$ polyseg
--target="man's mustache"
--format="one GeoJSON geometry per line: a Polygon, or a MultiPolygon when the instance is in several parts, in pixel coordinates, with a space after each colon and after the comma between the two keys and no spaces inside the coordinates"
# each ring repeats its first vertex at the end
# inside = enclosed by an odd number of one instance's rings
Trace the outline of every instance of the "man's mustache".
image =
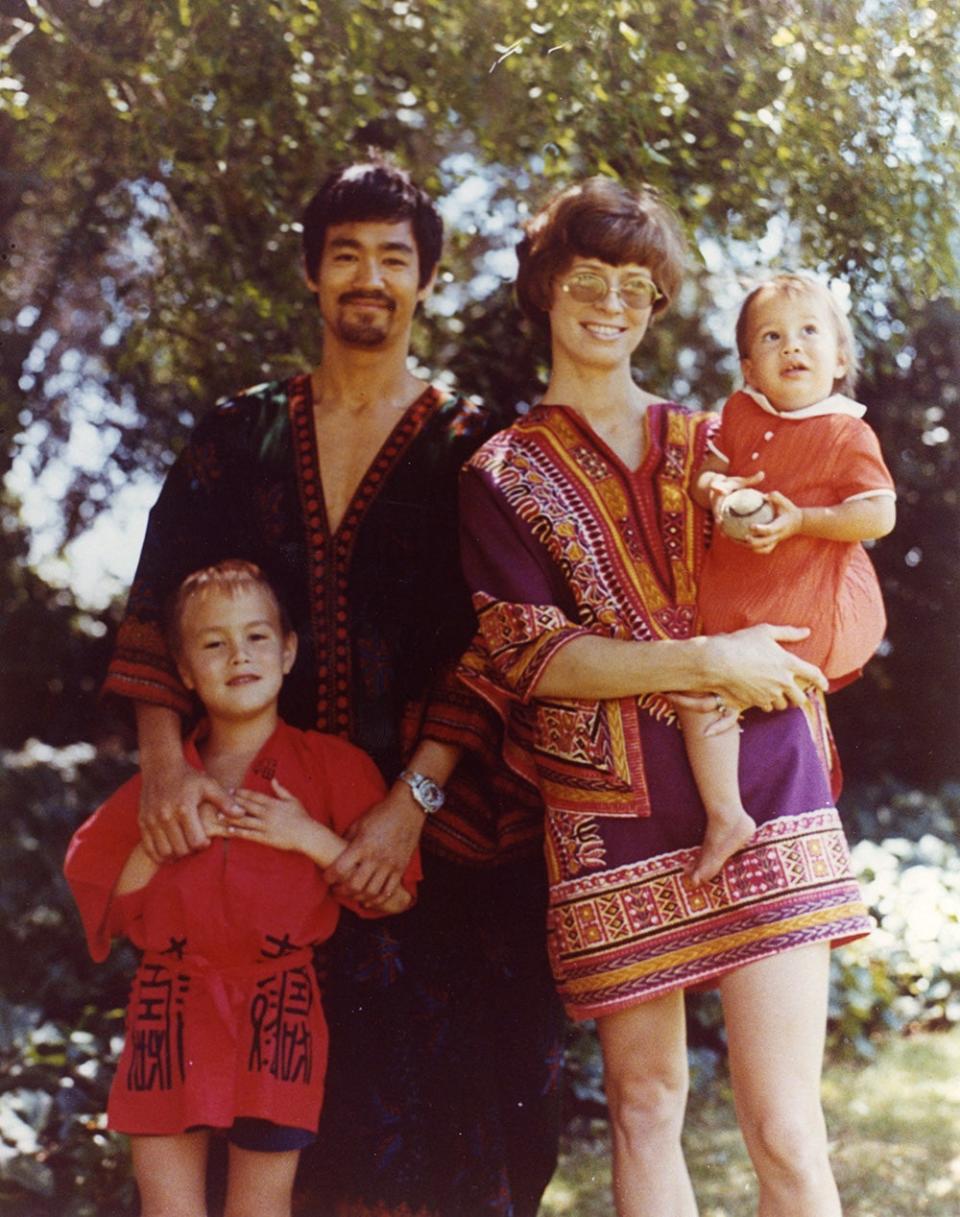
{"type": "Polygon", "coordinates": [[[392,311],[397,307],[395,301],[385,293],[364,291],[353,291],[340,295],[339,304],[360,303],[369,302],[383,305],[392,311]]]}

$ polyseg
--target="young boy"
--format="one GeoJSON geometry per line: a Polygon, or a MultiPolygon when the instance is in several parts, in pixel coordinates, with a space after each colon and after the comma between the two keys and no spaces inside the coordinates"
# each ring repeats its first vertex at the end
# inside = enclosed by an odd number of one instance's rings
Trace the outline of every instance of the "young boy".
{"type": "MultiPolygon", "coordinates": [[[[195,691],[208,716],[185,744],[186,759],[232,792],[241,815],[229,820],[209,810],[205,826],[214,840],[206,850],[160,866],[145,852],[138,829],[139,776],[124,785],[77,831],[69,848],[64,869],[80,910],[92,956],[105,959],[113,936],[123,933],[143,952],[127,1014],[127,1037],[108,1103],[109,1126],[129,1134],[143,1217],[204,1217],[207,1150],[212,1129],[224,1129],[230,1144],[225,1217],[288,1217],[299,1151],[314,1140],[323,1094],[328,1037],[312,960],[312,947],[333,934],[339,909],[321,873],[347,845],[342,833],[384,793],[383,780],[367,754],[336,737],[292,729],[278,718],[277,697],[296,656],[296,640],[266,579],[252,563],[227,561],[192,574],[180,587],[172,613],[171,644],[184,683],[195,691]]],[[[385,913],[407,908],[420,870],[414,861],[385,913]]]]}

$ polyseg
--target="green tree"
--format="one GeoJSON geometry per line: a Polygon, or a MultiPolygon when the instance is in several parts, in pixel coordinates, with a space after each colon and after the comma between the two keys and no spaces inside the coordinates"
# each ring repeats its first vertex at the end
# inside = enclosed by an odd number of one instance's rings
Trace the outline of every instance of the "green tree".
{"type": "MultiPolygon", "coordinates": [[[[29,455],[36,468],[62,457],[79,423],[96,428],[105,455],[91,467],[77,468],[61,502],[65,538],[80,532],[134,471],[163,468],[198,413],[224,392],[303,365],[315,352],[317,324],[297,268],[299,209],[329,165],[376,145],[389,150],[436,193],[455,197],[441,297],[421,328],[417,350],[424,363],[454,371],[463,387],[509,410],[536,393],[543,351],[530,346],[509,303],[508,268],[491,256],[512,241],[516,224],[550,184],[597,171],[650,180],[678,205],[701,260],[679,311],[654,336],[651,384],[709,405],[728,389],[734,369],[716,318],[717,265],[752,269],[760,240],[779,259],[839,277],[851,285],[873,389],[897,420],[891,460],[916,501],[917,527],[944,515],[933,478],[917,481],[904,453],[954,460],[957,436],[948,379],[929,378],[918,390],[940,395],[912,403],[901,374],[882,371],[887,352],[902,354],[929,335],[927,303],[941,298],[945,326],[957,321],[945,298],[957,288],[959,10],[947,0],[903,4],[900,0],[551,0],[156,0],[7,0],[0,22],[0,255],[0,429],[11,438],[0,472],[29,455]],[[938,409],[947,438],[930,450],[926,411],[938,409]]],[[[913,596],[928,572],[954,561],[948,536],[925,533],[922,562],[894,540],[877,550],[893,598],[913,596]]],[[[883,678],[903,701],[924,695],[892,661],[908,644],[897,639],[883,678]]],[[[942,617],[958,610],[956,586],[945,584],[942,617]]],[[[9,491],[0,505],[10,517],[17,510],[9,491]]],[[[948,647],[942,626],[934,650],[948,647]]]]}

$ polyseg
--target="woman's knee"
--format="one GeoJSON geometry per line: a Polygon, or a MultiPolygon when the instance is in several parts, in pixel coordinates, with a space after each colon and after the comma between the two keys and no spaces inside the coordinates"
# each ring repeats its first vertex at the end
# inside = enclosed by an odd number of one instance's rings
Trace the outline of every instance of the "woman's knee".
{"type": "Polygon", "coordinates": [[[821,1111],[807,1113],[794,1109],[771,1108],[760,1111],[744,1120],[743,1132],[756,1164],[774,1170],[781,1175],[801,1180],[818,1175],[828,1163],[828,1150],[825,1126],[821,1111]]]}
{"type": "Polygon", "coordinates": [[[632,1067],[609,1074],[606,1079],[606,1091],[610,1118],[616,1132],[629,1139],[647,1142],[664,1137],[679,1137],[682,1130],[688,1094],[688,1079],[686,1068],[648,1070],[632,1067]]]}

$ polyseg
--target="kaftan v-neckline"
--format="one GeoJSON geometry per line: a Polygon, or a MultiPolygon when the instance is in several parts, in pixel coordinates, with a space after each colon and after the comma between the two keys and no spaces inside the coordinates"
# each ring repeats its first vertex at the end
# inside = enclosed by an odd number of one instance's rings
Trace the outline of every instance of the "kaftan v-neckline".
{"type": "MultiPolygon", "coordinates": [[[[428,383],[413,400],[398,413],[397,420],[374,450],[371,458],[353,487],[335,524],[331,527],[330,511],[324,489],[321,460],[321,447],[317,431],[315,413],[316,399],[314,393],[312,375],[305,378],[305,407],[310,413],[316,476],[316,482],[323,528],[327,538],[335,539],[343,527],[359,498],[364,497],[364,491],[382,457],[388,449],[394,449],[393,440],[404,433],[400,450],[416,435],[426,418],[426,412],[416,410],[427,395],[435,396],[435,388],[428,383]],[[406,436],[407,424],[412,421],[414,425],[412,433],[406,436]]],[[[369,506],[369,500],[362,507],[369,506]]]]}
{"type": "Polygon", "coordinates": [[[631,468],[591,425],[586,417],[574,407],[565,403],[540,402],[537,409],[559,409],[596,449],[617,474],[630,497],[634,516],[640,525],[651,570],[663,595],[671,601],[678,593],[674,570],[662,542],[663,519],[654,482],[657,469],[662,459],[669,458],[668,445],[663,434],[667,411],[672,403],[663,398],[648,403],[641,421],[645,440],[644,452],[635,468],[631,468]]]}
{"type": "Polygon", "coordinates": [[[350,616],[349,584],[352,558],[360,529],[371,507],[397,465],[443,400],[440,390],[430,385],[409,405],[380,448],[355,491],[335,532],[331,533],[323,500],[316,432],[313,419],[311,378],[305,373],[288,383],[288,405],[307,554],[307,571],[312,635],[316,642],[315,722],[323,729],[350,738],[352,724],[351,701],[352,664],[349,626],[350,616]]]}
{"type": "Polygon", "coordinates": [[[566,402],[543,400],[538,403],[538,407],[551,408],[558,408],[574,416],[606,458],[615,465],[623,476],[632,483],[641,478],[648,469],[655,454],[659,454],[660,448],[655,431],[651,425],[651,412],[656,412],[669,403],[667,399],[656,398],[648,402],[644,408],[640,421],[642,435],[643,449],[637,463],[631,466],[590,422],[589,418],[574,406],[566,402]]]}

